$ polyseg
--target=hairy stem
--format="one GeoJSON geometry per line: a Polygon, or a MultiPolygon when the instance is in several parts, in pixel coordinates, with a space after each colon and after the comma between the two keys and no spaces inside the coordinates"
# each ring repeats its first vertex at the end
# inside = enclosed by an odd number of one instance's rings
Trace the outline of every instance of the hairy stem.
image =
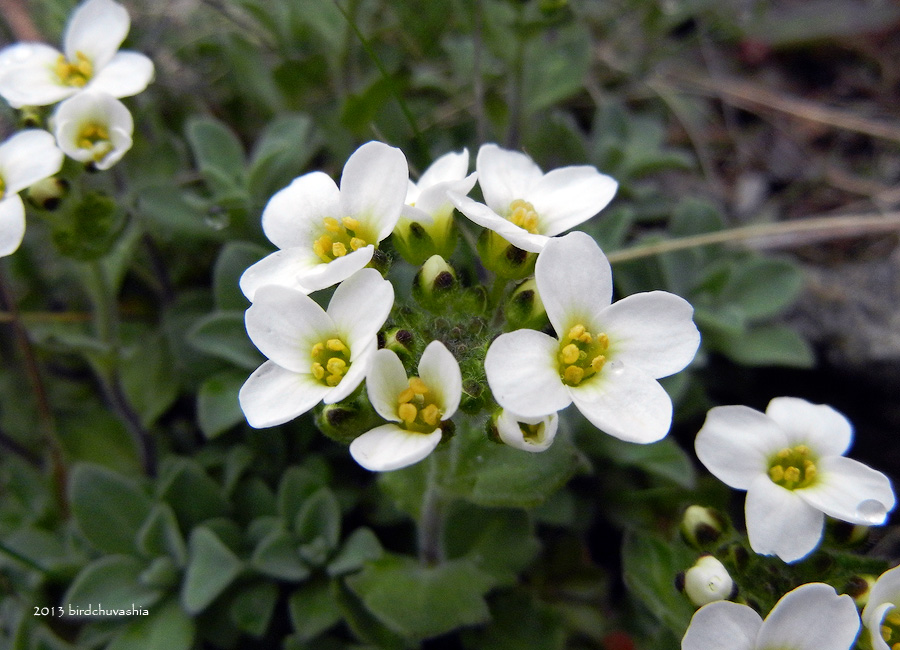
{"type": "Polygon", "coordinates": [[[438,479],[439,471],[437,453],[432,453],[428,459],[428,467],[427,486],[423,496],[422,505],[418,526],[419,560],[426,565],[440,564],[444,559],[444,554],[442,542],[444,513],[444,504],[440,494],[438,479]]]}

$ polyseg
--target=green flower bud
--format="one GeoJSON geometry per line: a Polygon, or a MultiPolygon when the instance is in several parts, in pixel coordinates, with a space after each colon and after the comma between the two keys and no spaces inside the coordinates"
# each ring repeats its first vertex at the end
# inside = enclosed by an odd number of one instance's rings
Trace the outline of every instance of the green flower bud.
{"type": "Polygon", "coordinates": [[[360,435],[384,423],[371,406],[364,391],[359,391],[356,396],[335,404],[320,404],[315,411],[315,422],[318,429],[326,436],[336,441],[347,445],[360,435]]]}
{"type": "Polygon", "coordinates": [[[24,106],[19,109],[19,126],[24,129],[39,128],[44,128],[44,122],[43,111],[41,107],[33,106],[24,106]]]}
{"type": "Polygon", "coordinates": [[[446,259],[452,255],[456,247],[457,239],[457,230],[452,215],[453,207],[449,206],[447,210],[434,215],[434,221],[430,224],[413,221],[402,216],[394,229],[392,240],[395,250],[407,261],[416,266],[423,265],[431,256],[438,255],[446,259]]]}
{"type": "Polygon", "coordinates": [[[857,576],[852,576],[842,590],[842,592],[852,597],[857,606],[861,608],[867,604],[872,587],[876,581],[877,577],[873,575],[861,575],[857,576]]]}
{"type": "Polygon", "coordinates": [[[446,304],[446,299],[450,293],[458,287],[458,280],[454,270],[440,255],[433,255],[425,263],[416,275],[413,284],[413,295],[419,303],[430,309],[442,309],[446,304]]]}
{"type": "Polygon", "coordinates": [[[519,284],[512,293],[506,306],[505,312],[508,330],[525,328],[539,330],[547,324],[548,320],[543,303],[537,291],[536,283],[534,278],[530,278],[519,284]]]}
{"type": "Polygon", "coordinates": [[[712,508],[696,505],[692,505],[687,508],[683,516],[680,531],[685,542],[691,546],[701,550],[710,546],[718,540],[726,528],[726,523],[721,513],[712,508]]]}
{"type": "Polygon", "coordinates": [[[28,201],[35,207],[39,209],[51,211],[57,209],[64,198],[68,195],[70,186],[67,180],[55,177],[49,177],[38,182],[28,188],[26,194],[28,201]]]}
{"type": "Polygon", "coordinates": [[[498,276],[509,279],[523,279],[533,274],[537,254],[525,251],[511,244],[493,231],[484,230],[478,240],[477,247],[483,266],[498,276]]]}

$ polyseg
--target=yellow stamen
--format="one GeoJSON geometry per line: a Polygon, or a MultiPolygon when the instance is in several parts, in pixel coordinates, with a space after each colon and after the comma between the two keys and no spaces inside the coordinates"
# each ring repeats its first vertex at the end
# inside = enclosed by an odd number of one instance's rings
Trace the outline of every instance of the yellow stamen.
{"type": "Polygon", "coordinates": [[[418,377],[413,377],[409,379],[409,387],[413,390],[415,394],[420,395],[424,395],[429,392],[429,390],[425,382],[418,377]]]}
{"type": "Polygon", "coordinates": [[[600,333],[596,338],[597,343],[601,348],[605,350],[609,347],[609,341],[608,337],[606,333],[600,333]]]}
{"type": "Polygon", "coordinates": [[[434,426],[440,421],[440,409],[433,403],[426,406],[421,412],[421,419],[428,424],[434,426]]]}
{"type": "Polygon", "coordinates": [[[346,371],[347,367],[347,363],[342,359],[336,357],[332,357],[326,364],[326,368],[330,374],[337,375],[343,375],[346,371]]]}
{"type": "Polygon", "coordinates": [[[574,364],[578,360],[580,351],[576,345],[570,343],[562,349],[560,357],[562,362],[566,364],[574,364]]]}
{"type": "Polygon", "coordinates": [[[586,330],[585,326],[581,324],[577,324],[570,329],[567,336],[567,340],[579,340],[586,330]]]}
{"type": "Polygon", "coordinates": [[[800,472],[798,468],[793,466],[789,466],[784,471],[784,480],[791,482],[798,482],[800,479],[800,472]]]}
{"type": "Polygon", "coordinates": [[[314,376],[317,380],[322,380],[325,375],[325,370],[321,363],[316,362],[312,364],[312,372],[314,376]]]}
{"type": "Polygon", "coordinates": [[[326,377],[326,382],[329,387],[334,387],[338,385],[343,377],[343,375],[333,374],[326,377]]]}
{"type": "Polygon", "coordinates": [[[794,447],[784,448],[778,451],[772,456],[769,464],[768,475],[774,483],[789,490],[793,490],[805,488],[815,483],[817,476],[816,458],[812,455],[812,451],[807,445],[798,445],[794,447]]]}
{"type": "Polygon", "coordinates": [[[347,255],[347,248],[343,243],[339,242],[335,242],[332,246],[332,253],[334,257],[341,257],[347,255]]]}
{"type": "Polygon", "coordinates": [[[328,339],[325,345],[327,349],[332,351],[341,352],[347,350],[346,345],[339,339],[328,339]]]}
{"type": "Polygon", "coordinates": [[[60,54],[55,64],[54,71],[61,82],[65,85],[79,88],[84,87],[93,75],[93,66],[91,62],[84,53],[78,51],[75,55],[75,61],[68,61],[65,56],[60,54]]]}
{"type": "Polygon", "coordinates": [[[415,396],[415,392],[411,388],[407,388],[402,391],[398,397],[398,403],[403,404],[411,401],[415,396]]]}
{"type": "Polygon", "coordinates": [[[352,237],[350,240],[350,246],[353,251],[359,250],[367,245],[366,241],[357,237],[352,237]]]}
{"type": "Polygon", "coordinates": [[[402,421],[408,424],[412,424],[415,421],[418,411],[414,405],[410,403],[403,403],[398,408],[398,415],[402,421]]]}
{"type": "Polygon", "coordinates": [[[537,233],[539,220],[538,215],[532,204],[521,199],[516,199],[510,203],[508,220],[512,223],[524,229],[530,233],[537,233]]]}
{"type": "Polygon", "coordinates": [[[321,354],[325,351],[325,346],[322,342],[318,342],[312,347],[311,352],[311,356],[314,358],[321,354]]]}
{"type": "Polygon", "coordinates": [[[346,229],[356,231],[359,227],[359,222],[357,219],[350,217],[342,217],[342,224],[346,229]]]}
{"type": "Polygon", "coordinates": [[[567,385],[576,386],[601,371],[606,363],[609,344],[609,337],[603,332],[593,336],[583,323],[578,323],[570,328],[560,343],[560,350],[558,356],[560,376],[567,385]]]}
{"type": "Polygon", "coordinates": [[[323,219],[324,228],[329,231],[335,233],[339,233],[341,229],[339,222],[333,217],[327,217],[323,219]]]}
{"type": "Polygon", "coordinates": [[[311,366],[311,372],[316,379],[332,388],[341,382],[349,367],[350,350],[343,341],[338,338],[332,338],[314,344],[311,348],[311,355],[314,361],[311,366]]]}
{"type": "Polygon", "coordinates": [[[571,385],[578,385],[584,376],[584,370],[578,366],[570,365],[564,370],[564,380],[571,385]]]}
{"type": "Polygon", "coordinates": [[[784,479],[784,469],[781,465],[776,465],[769,468],[769,475],[772,481],[776,483],[781,483],[784,479]]]}
{"type": "Polygon", "coordinates": [[[604,366],[606,361],[606,357],[602,355],[598,355],[592,359],[591,364],[592,369],[595,373],[600,371],[604,366]]]}

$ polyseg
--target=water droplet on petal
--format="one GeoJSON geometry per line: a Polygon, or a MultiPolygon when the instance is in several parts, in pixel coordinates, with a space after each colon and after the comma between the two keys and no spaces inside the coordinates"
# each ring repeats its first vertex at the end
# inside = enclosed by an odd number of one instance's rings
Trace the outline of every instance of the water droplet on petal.
{"type": "Polygon", "coordinates": [[[859,503],[856,510],[856,516],[864,521],[868,524],[875,525],[884,523],[887,513],[886,507],[879,501],[872,499],[868,499],[859,503]]]}
{"type": "Polygon", "coordinates": [[[616,375],[621,375],[624,371],[624,362],[615,360],[608,363],[606,367],[611,374],[616,375]]]}

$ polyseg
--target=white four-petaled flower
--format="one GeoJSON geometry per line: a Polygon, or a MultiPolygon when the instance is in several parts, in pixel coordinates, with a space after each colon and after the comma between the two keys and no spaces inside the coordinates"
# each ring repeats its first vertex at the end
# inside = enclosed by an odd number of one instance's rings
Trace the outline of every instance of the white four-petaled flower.
{"type": "Polygon", "coordinates": [[[885,475],[843,455],[852,443],[852,426],[843,415],[826,405],[815,405],[799,398],[779,397],[770,402],[765,414],[745,406],[722,406],[711,409],[695,441],[696,455],[712,474],[733,488],[747,491],[745,507],[746,526],[751,547],[759,554],[777,556],[787,562],[797,561],[812,551],[821,540],[825,515],[856,524],[868,525],[881,524],[896,502],[889,479],[885,475]]]}
{"type": "Polygon", "coordinates": [[[46,131],[34,129],[22,131],[0,144],[0,257],[10,255],[18,249],[25,232],[25,208],[18,192],[56,173],[60,170],[64,157],[62,152],[57,148],[53,136],[46,131]]]}
{"type": "Polygon", "coordinates": [[[541,452],[549,448],[556,436],[559,418],[556,412],[545,416],[535,417],[524,417],[516,414],[506,409],[501,409],[494,422],[499,438],[506,444],[517,449],[530,452],[541,452]]]}
{"type": "Polygon", "coordinates": [[[501,335],[490,346],[485,361],[487,380],[498,404],[524,418],[542,417],[574,403],[584,416],[600,429],[622,440],[641,443],[655,442],[665,436],[671,424],[672,402],[657,380],[681,370],[694,358],[701,337],[692,320],[693,309],[683,298],[662,291],[634,294],[611,305],[612,283],[609,262],[591,237],[577,231],[549,241],[537,260],[535,274],[538,292],[559,339],[534,330],[522,329],[501,335]]]}
{"type": "Polygon", "coordinates": [[[418,376],[408,379],[402,363],[396,353],[386,349],[378,350],[373,357],[366,381],[366,387],[372,407],[389,423],[375,428],[354,439],[350,446],[350,453],[359,464],[372,471],[390,471],[414,464],[428,456],[440,442],[442,437],[441,421],[450,419],[457,410],[462,395],[462,380],[459,365],[447,348],[440,341],[432,341],[423,353],[418,366],[418,376]]]}
{"type": "Polygon", "coordinates": [[[809,583],[795,589],[782,597],[764,620],[749,606],[727,601],[717,601],[701,607],[694,615],[682,641],[681,650],[850,650],[859,631],[860,621],[853,599],[846,595],[838,596],[833,587],[820,583],[809,583]]]}
{"type": "Polygon", "coordinates": [[[73,12],[65,32],[62,53],[48,45],[40,43],[19,43],[0,50],[0,95],[14,107],[50,105],[85,90],[104,92],[115,97],[128,97],[142,92],[153,78],[154,68],[149,58],[140,53],[118,50],[130,29],[130,19],[127,10],[121,5],[111,0],[87,0],[73,12]]]}
{"type": "Polygon", "coordinates": [[[239,394],[240,405],[250,425],[257,428],[274,426],[289,421],[311,409],[320,401],[330,404],[344,399],[357,388],[364,378],[377,345],[377,334],[392,309],[394,296],[393,287],[375,269],[362,269],[342,283],[335,291],[326,311],[305,294],[285,287],[268,286],[258,290],[256,302],[246,311],[246,328],[252,341],[268,359],[246,381],[239,394]]]}
{"type": "Polygon", "coordinates": [[[321,172],[312,172],[299,177],[271,198],[262,215],[262,227],[268,239],[280,249],[248,268],[240,279],[240,288],[252,302],[259,287],[267,285],[285,286],[307,294],[339,283],[369,263],[379,242],[390,235],[400,216],[407,190],[408,168],[404,154],[398,149],[379,142],[370,142],[361,146],[350,156],[344,168],[339,188],[329,176],[321,172]]]}
{"type": "Polygon", "coordinates": [[[58,107],[53,117],[53,126],[58,145],[66,155],[76,160],[90,164],[97,169],[104,170],[115,164],[132,147],[133,120],[131,114],[122,102],[107,94],[88,91],[79,94],[62,102],[58,107]]]}
{"type": "Polygon", "coordinates": [[[862,623],[868,629],[872,648],[876,650],[893,650],[900,642],[900,567],[896,567],[887,571],[878,578],[868,594],[868,601],[862,613],[862,623]]]}
{"type": "Polygon", "coordinates": [[[617,182],[589,165],[561,167],[545,174],[527,154],[503,149],[493,143],[480,146],[476,161],[477,176],[486,204],[479,203],[455,191],[451,191],[448,196],[458,209],[473,222],[496,233],[515,246],[525,251],[540,252],[549,238],[570,229],[594,216],[611,201],[617,189],[617,182]]]}

